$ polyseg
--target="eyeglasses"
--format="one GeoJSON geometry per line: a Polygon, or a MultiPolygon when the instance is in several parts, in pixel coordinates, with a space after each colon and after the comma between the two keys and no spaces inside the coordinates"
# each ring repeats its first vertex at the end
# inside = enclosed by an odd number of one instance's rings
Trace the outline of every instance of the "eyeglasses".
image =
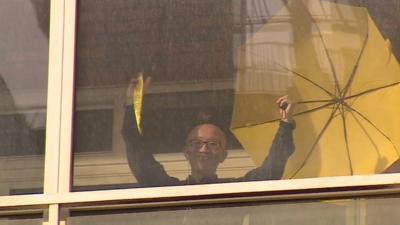
{"type": "Polygon", "coordinates": [[[213,151],[213,150],[217,150],[220,146],[219,142],[215,141],[210,141],[194,140],[190,140],[187,144],[190,148],[198,150],[202,148],[205,144],[207,147],[207,148],[213,151]]]}

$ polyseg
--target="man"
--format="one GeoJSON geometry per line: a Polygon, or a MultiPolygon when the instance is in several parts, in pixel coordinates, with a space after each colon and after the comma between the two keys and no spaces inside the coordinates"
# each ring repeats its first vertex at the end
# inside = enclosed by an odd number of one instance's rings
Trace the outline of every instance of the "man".
{"type": "MultiPolygon", "coordinates": [[[[261,166],[248,172],[245,176],[240,178],[218,179],[216,172],[218,165],[224,161],[227,156],[225,135],[221,129],[215,125],[208,122],[205,122],[193,128],[189,133],[187,137],[183,152],[191,167],[191,174],[186,180],[182,181],[174,177],[168,175],[161,164],[155,160],[153,156],[148,150],[141,134],[139,134],[132,106],[126,108],[124,126],[122,131],[126,146],[129,165],[136,178],[141,186],[158,186],[171,185],[200,184],[226,182],[249,181],[263,180],[280,179],[283,173],[284,167],[289,156],[293,153],[294,149],[292,134],[294,128],[294,124],[292,120],[292,103],[286,95],[277,100],[281,116],[281,123],[271,146],[270,153],[261,166]]],[[[130,94],[134,85],[132,81],[127,93],[130,94]]],[[[146,85],[150,81],[145,81],[146,85]]]]}

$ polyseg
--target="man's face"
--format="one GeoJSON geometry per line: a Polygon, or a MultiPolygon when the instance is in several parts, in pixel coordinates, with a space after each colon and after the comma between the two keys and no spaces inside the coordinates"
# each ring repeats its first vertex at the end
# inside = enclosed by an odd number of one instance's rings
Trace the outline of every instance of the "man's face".
{"type": "Polygon", "coordinates": [[[222,132],[219,128],[213,125],[209,124],[202,124],[193,129],[188,136],[186,141],[186,145],[184,151],[185,156],[189,161],[192,169],[192,173],[202,174],[200,175],[207,176],[214,175],[219,164],[219,163],[223,162],[226,157],[225,142],[224,134],[222,132]]]}

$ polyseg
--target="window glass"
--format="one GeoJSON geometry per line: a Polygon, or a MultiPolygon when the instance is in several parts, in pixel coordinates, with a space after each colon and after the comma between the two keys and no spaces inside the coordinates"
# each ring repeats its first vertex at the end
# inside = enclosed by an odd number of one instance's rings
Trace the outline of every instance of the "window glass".
{"type": "Polygon", "coordinates": [[[7,216],[1,216],[0,219],[0,225],[41,225],[43,221],[42,216],[43,215],[11,215],[7,216]]]}
{"type": "Polygon", "coordinates": [[[42,192],[43,180],[45,129],[48,61],[48,50],[49,2],[44,0],[18,0],[14,1],[0,0],[0,93],[1,97],[0,104],[0,195],[4,195],[42,192]]]}
{"type": "Polygon", "coordinates": [[[110,225],[135,224],[184,224],[195,225],[205,224],[253,225],[265,225],[269,224],[280,225],[289,225],[293,224],[304,225],[351,225],[364,224],[369,225],[378,224],[387,225],[392,224],[400,218],[396,210],[399,203],[398,199],[388,198],[380,198],[376,199],[355,199],[320,201],[302,201],[267,203],[239,204],[204,206],[197,206],[177,208],[169,208],[138,210],[133,210],[81,212],[72,212],[71,217],[67,219],[69,225],[92,224],[106,224],[110,225]]]}
{"type": "Polygon", "coordinates": [[[78,2],[74,144],[74,190],[106,189],[111,187],[154,186],[334,176],[381,173],[385,171],[396,172],[396,166],[389,167],[398,160],[400,145],[399,107],[394,104],[399,96],[400,68],[398,61],[400,41],[399,1],[336,1],[224,0],[220,1],[204,0],[171,1],[157,0],[102,1],[83,0],[78,2]]]}

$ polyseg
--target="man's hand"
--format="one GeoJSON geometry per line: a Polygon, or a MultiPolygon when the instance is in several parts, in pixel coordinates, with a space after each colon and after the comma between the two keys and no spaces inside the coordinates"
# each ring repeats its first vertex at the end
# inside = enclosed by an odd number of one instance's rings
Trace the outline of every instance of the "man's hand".
{"type": "Polygon", "coordinates": [[[293,122],[292,115],[294,104],[290,99],[288,95],[286,95],[281,97],[276,101],[276,102],[279,108],[279,110],[281,117],[281,121],[288,122],[286,123],[291,123],[293,122]]]}
{"type": "MultiPolygon", "coordinates": [[[[138,77],[143,74],[141,71],[140,73],[136,74],[136,76],[131,79],[128,86],[126,94],[129,103],[130,102],[131,102],[133,96],[132,95],[133,91],[136,86],[138,81],[138,77]]],[[[152,79],[150,76],[144,76],[144,84],[143,88],[144,92],[145,92],[147,88],[150,84],[152,79]]]]}

